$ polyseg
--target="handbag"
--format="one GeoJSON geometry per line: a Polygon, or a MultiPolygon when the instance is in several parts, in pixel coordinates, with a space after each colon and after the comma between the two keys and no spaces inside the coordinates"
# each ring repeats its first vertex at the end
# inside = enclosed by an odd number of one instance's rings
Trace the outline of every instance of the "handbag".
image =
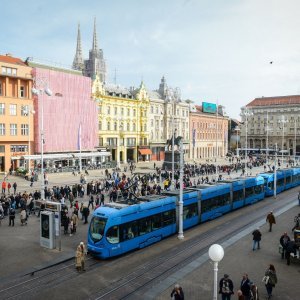
{"type": "Polygon", "coordinates": [[[268,276],[264,276],[262,280],[262,281],[264,284],[268,284],[270,277],[268,276]]]}

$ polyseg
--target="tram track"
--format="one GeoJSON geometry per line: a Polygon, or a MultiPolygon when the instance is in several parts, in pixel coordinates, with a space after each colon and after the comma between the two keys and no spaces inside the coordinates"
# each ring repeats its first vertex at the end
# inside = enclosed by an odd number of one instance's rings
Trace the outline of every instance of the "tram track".
{"type": "MultiPolygon", "coordinates": [[[[72,258],[73,262],[67,264],[64,262],[60,263],[50,266],[46,269],[38,270],[30,274],[25,275],[21,277],[17,277],[14,281],[0,287],[0,299],[18,299],[26,294],[32,295],[36,293],[45,288],[50,288],[58,285],[63,283],[67,280],[83,274],[76,271],[74,265],[74,259],[72,258]],[[34,273],[41,273],[38,276],[30,275],[34,273]],[[26,278],[24,281],[24,276],[26,278]]],[[[89,256],[86,260],[86,266],[89,271],[93,270],[97,265],[103,263],[102,261],[100,262],[89,256]]]]}

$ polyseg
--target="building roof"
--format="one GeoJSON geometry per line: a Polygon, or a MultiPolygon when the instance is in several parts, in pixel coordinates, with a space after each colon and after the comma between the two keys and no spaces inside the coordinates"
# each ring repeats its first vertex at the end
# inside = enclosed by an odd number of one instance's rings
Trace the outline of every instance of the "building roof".
{"type": "Polygon", "coordinates": [[[3,62],[13,64],[25,66],[27,66],[20,58],[16,58],[11,56],[10,54],[5,54],[7,55],[0,55],[0,61],[3,62]]]}
{"type": "Polygon", "coordinates": [[[292,95],[288,96],[282,96],[268,97],[256,98],[252,101],[246,105],[246,107],[261,106],[268,106],[281,105],[300,104],[300,95],[292,95]]]}
{"type": "Polygon", "coordinates": [[[113,84],[105,84],[104,87],[105,91],[109,92],[110,93],[120,94],[120,95],[124,96],[128,95],[128,96],[132,95],[132,94],[129,89],[126,88],[119,85],[113,84]]]}

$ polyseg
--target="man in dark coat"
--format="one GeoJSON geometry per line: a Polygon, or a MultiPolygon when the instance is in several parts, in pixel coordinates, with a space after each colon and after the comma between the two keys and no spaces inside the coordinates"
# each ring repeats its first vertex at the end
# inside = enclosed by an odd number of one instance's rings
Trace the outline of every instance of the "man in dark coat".
{"type": "Polygon", "coordinates": [[[257,244],[257,249],[260,249],[260,243],[262,234],[261,233],[258,227],[257,229],[253,231],[252,236],[253,234],[253,251],[255,251],[256,247],[257,244]]]}
{"type": "Polygon", "coordinates": [[[82,215],[84,218],[84,224],[87,224],[88,222],[88,218],[90,211],[88,207],[84,206],[82,210],[82,215]]]}
{"type": "Polygon", "coordinates": [[[220,280],[219,285],[219,294],[222,294],[222,300],[230,300],[232,294],[234,294],[233,289],[233,283],[231,279],[229,279],[229,275],[228,274],[224,274],[224,277],[220,280]]]}
{"type": "Polygon", "coordinates": [[[250,281],[248,277],[248,274],[244,273],[243,276],[240,287],[240,291],[241,290],[245,300],[250,300],[250,281]]]}
{"type": "Polygon", "coordinates": [[[287,234],[287,232],[283,232],[285,233],[280,237],[280,243],[282,247],[281,259],[282,258],[283,260],[286,254],[286,251],[287,245],[290,240],[290,238],[287,234]]]}
{"type": "Polygon", "coordinates": [[[290,265],[290,257],[291,253],[296,254],[296,250],[297,248],[294,240],[293,239],[291,240],[287,243],[286,249],[286,253],[287,265],[290,265]]]}

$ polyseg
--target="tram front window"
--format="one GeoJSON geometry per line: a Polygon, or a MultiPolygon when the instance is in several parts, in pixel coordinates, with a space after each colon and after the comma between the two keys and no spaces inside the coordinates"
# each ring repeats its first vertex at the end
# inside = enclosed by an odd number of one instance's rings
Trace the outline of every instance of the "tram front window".
{"type": "Polygon", "coordinates": [[[94,217],[91,222],[90,229],[90,231],[91,237],[94,242],[98,242],[102,239],[104,232],[105,226],[107,221],[108,220],[104,218],[94,217]]]}

